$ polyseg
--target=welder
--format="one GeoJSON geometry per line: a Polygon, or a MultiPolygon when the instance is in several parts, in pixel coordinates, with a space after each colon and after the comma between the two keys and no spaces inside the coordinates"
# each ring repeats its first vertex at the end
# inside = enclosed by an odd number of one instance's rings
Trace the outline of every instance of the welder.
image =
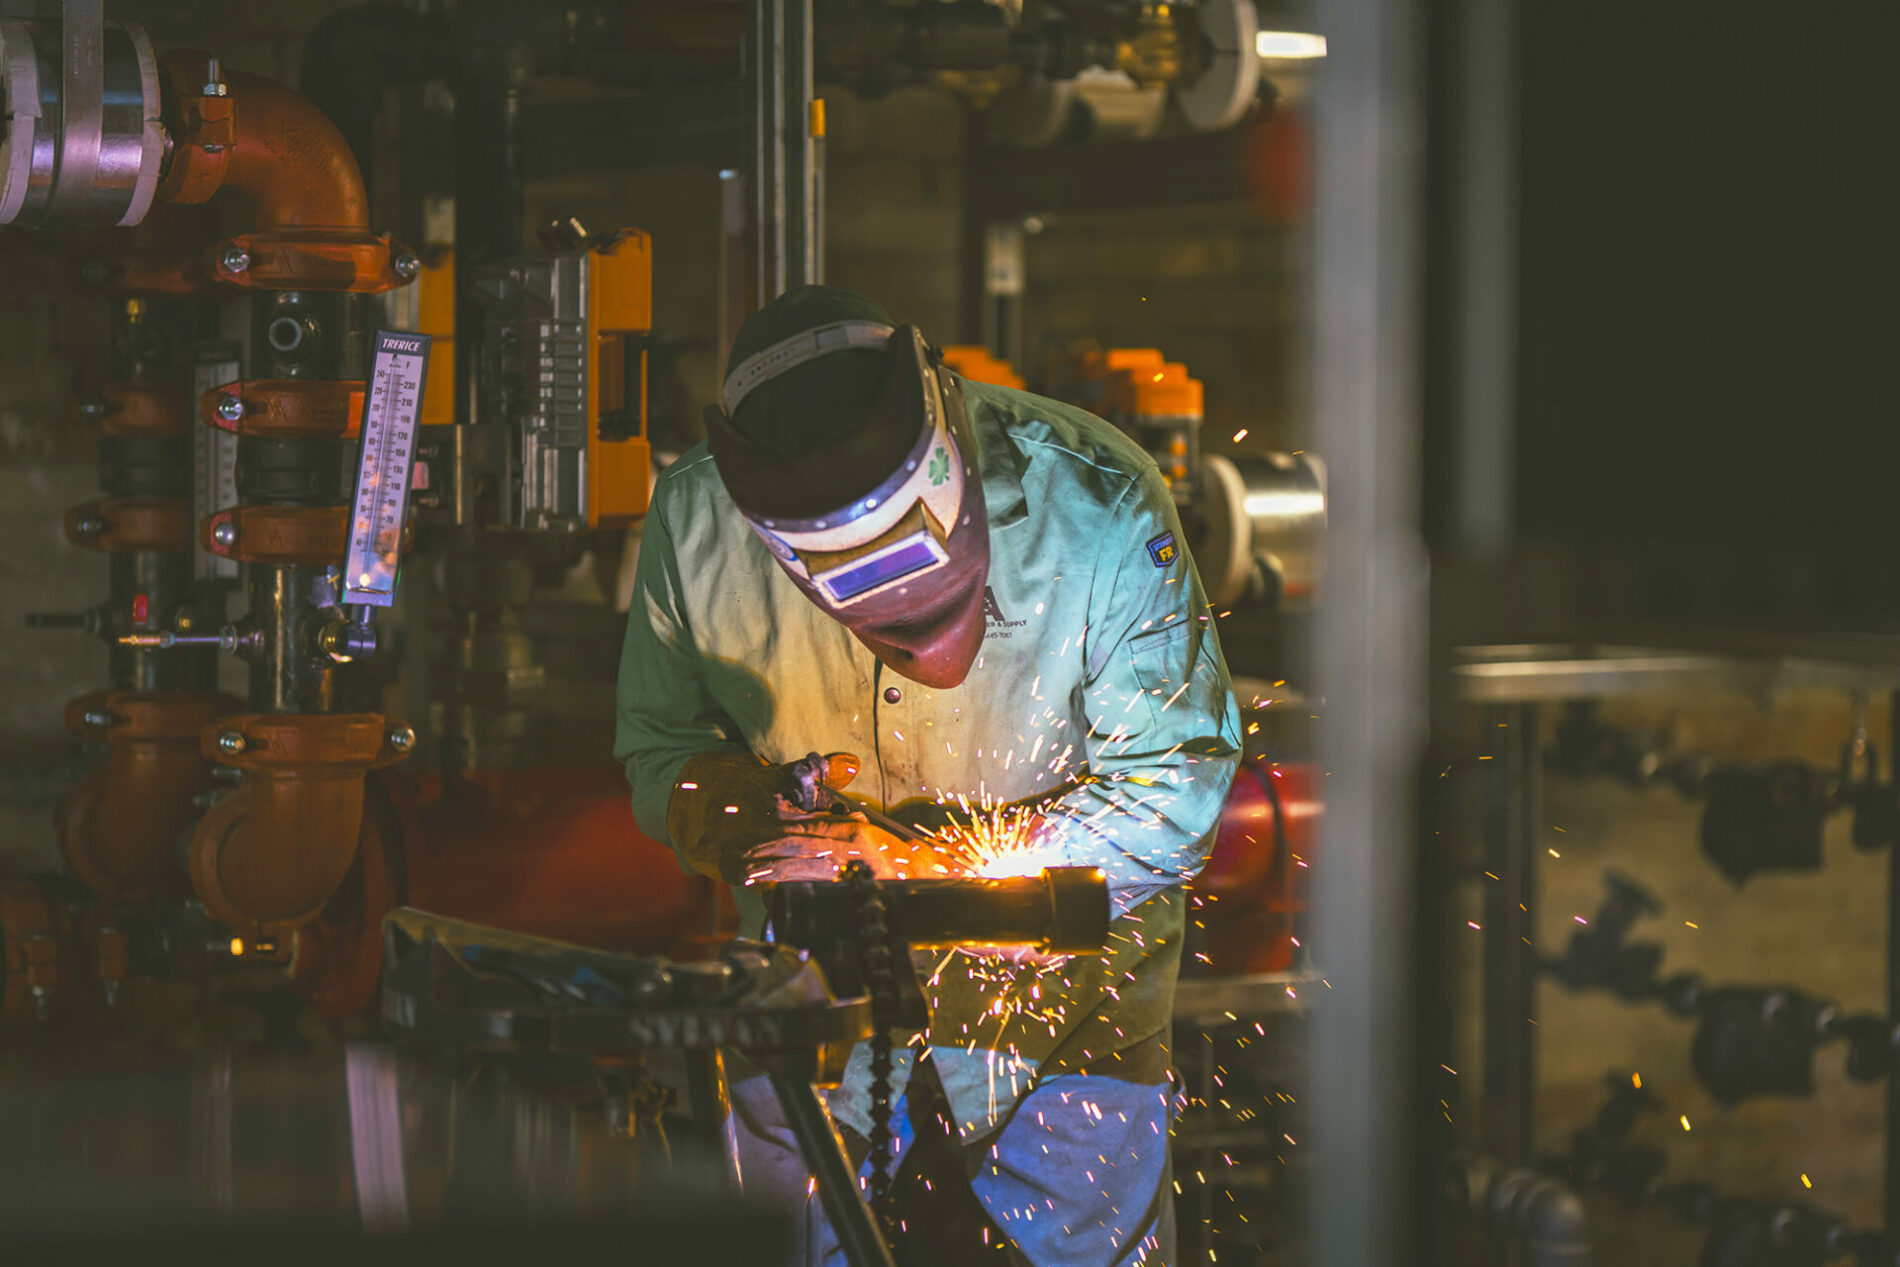
{"type": "MultiPolygon", "coordinates": [[[[1239,715],[1209,609],[1168,490],[1148,454],[1104,421],[1056,401],[958,378],[921,335],[860,294],[800,286],[756,312],[738,331],[705,442],[660,476],[646,523],[619,679],[617,754],[626,764],[637,822],[692,870],[733,884],[745,935],[761,933],[761,884],[832,877],[859,858],[880,877],[1026,873],[1045,865],[1094,865],[1107,873],[1115,918],[1104,952],[1055,960],[966,949],[932,957],[920,975],[933,1012],[927,1033],[900,1036],[891,1079],[900,1262],[966,1262],[988,1250],[1001,1261],[1074,1264],[1170,1263],[1173,1253],[1168,1027],[1185,926],[1183,884],[1198,872],[1240,752],[1239,715]],[[833,754],[823,773],[869,810],[937,833],[919,842],[835,803],[809,811],[794,776],[811,754],[833,754]],[[933,842],[984,835],[1000,818],[1010,825],[985,850],[933,842]]],[[[802,1210],[796,1262],[841,1261],[803,1164],[765,1078],[734,1085],[744,1188],[802,1210]]],[[[860,1044],[830,1107],[861,1155],[872,1133],[870,1055],[860,1044]]]]}

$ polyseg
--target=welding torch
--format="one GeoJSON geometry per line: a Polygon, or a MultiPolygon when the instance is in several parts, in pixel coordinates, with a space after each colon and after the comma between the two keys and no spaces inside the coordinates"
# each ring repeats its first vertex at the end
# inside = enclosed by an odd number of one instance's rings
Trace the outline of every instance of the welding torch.
{"type": "Polygon", "coordinates": [[[788,765],[794,784],[794,793],[789,799],[802,810],[809,813],[826,812],[861,816],[874,825],[905,841],[913,842],[927,839],[926,833],[847,797],[827,781],[830,762],[824,755],[814,752],[788,765]]]}

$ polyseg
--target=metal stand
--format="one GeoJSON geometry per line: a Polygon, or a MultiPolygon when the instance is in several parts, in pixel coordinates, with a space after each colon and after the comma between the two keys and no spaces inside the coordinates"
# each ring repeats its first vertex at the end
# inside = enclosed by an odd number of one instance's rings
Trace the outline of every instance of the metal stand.
{"type": "Polygon", "coordinates": [[[723,1053],[719,1048],[688,1050],[685,1059],[688,1097],[696,1131],[712,1154],[721,1158],[724,1178],[734,1192],[743,1191],[743,1174],[738,1153],[728,1081],[723,1053]]]}
{"type": "MultiPolygon", "coordinates": [[[[1890,1238],[1900,1237],[1900,1069],[1888,1074],[1886,1094],[1886,1123],[1884,1227],[1890,1238]]],[[[1900,844],[1889,844],[1890,879],[1887,965],[1888,1023],[1900,1022],[1900,844]]],[[[1888,777],[1890,782],[1900,786],[1900,689],[1890,696],[1890,733],[1888,759],[1888,777]]]]}
{"type": "Polygon", "coordinates": [[[811,0],[748,0],[744,66],[749,98],[746,125],[746,149],[749,162],[747,200],[754,235],[752,267],[756,278],[756,302],[762,305],[793,286],[823,281],[822,177],[814,128],[811,0]]]}
{"type": "Polygon", "coordinates": [[[813,1085],[810,1068],[795,1069],[783,1062],[771,1072],[772,1084],[806,1162],[816,1180],[819,1195],[850,1267],[895,1267],[891,1251],[865,1198],[859,1193],[855,1174],[827,1108],[813,1085]]]}
{"type": "Polygon", "coordinates": [[[1490,778],[1485,789],[1484,840],[1485,867],[1483,1085],[1485,1151],[1509,1165],[1525,1162],[1533,1154],[1536,1092],[1536,1056],[1534,1026],[1536,966],[1532,935],[1535,924],[1538,833],[1543,798],[1538,707],[1534,704],[1493,705],[1485,709],[1486,728],[1492,742],[1490,778]]]}

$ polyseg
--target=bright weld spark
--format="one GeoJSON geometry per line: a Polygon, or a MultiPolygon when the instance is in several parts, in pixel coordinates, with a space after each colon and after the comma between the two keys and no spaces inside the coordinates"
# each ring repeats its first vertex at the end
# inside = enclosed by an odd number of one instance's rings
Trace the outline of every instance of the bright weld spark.
{"type": "Polygon", "coordinates": [[[1248,435],[1249,431],[1247,428],[1241,428],[1235,432],[1232,438],[1232,442],[1237,443],[1241,441],[1248,435]]]}
{"type": "Polygon", "coordinates": [[[1062,864],[1057,848],[1032,831],[1036,817],[1029,807],[1007,805],[972,809],[963,798],[958,798],[969,817],[962,821],[953,820],[933,835],[936,842],[954,852],[972,874],[993,878],[1036,876],[1049,866],[1062,864]]]}
{"type": "Polygon", "coordinates": [[[1554,848],[1548,848],[1547,851],[1552,858],[1560,858],[1561,856],[1559,852],[1554,848]]]}
{"type": "Polygon", "coordinates": [[[1812,1189],[1813,1184],[1810,1178],[1805,1173],[1800,1176],[1801,1180],[1806,1188],[1812,1189]]]}
{"type": "Polygon", "coordinates": [[[1685,1115],[1680,1116],[1680,1122],[1683,1130],[1687,1132],[1691,1130],[1691,1126],[1689,1120],[1685,1115]]]}

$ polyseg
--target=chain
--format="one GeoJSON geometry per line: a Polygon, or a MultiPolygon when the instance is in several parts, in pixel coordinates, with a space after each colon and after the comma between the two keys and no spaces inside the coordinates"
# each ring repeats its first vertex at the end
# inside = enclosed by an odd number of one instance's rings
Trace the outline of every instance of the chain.
{"type": "Polygon", "coordinates": [[[868,865],[860,860],[848,863],[841,873],[857,897],[860,971],[872,1005],[871,1068],[870,1196],[872,1209],[888,1235],[892,1234],[890,1203],[893,1134],[891,1128],[892,1027],[897,1003],[885,898],[868,865]]]}

